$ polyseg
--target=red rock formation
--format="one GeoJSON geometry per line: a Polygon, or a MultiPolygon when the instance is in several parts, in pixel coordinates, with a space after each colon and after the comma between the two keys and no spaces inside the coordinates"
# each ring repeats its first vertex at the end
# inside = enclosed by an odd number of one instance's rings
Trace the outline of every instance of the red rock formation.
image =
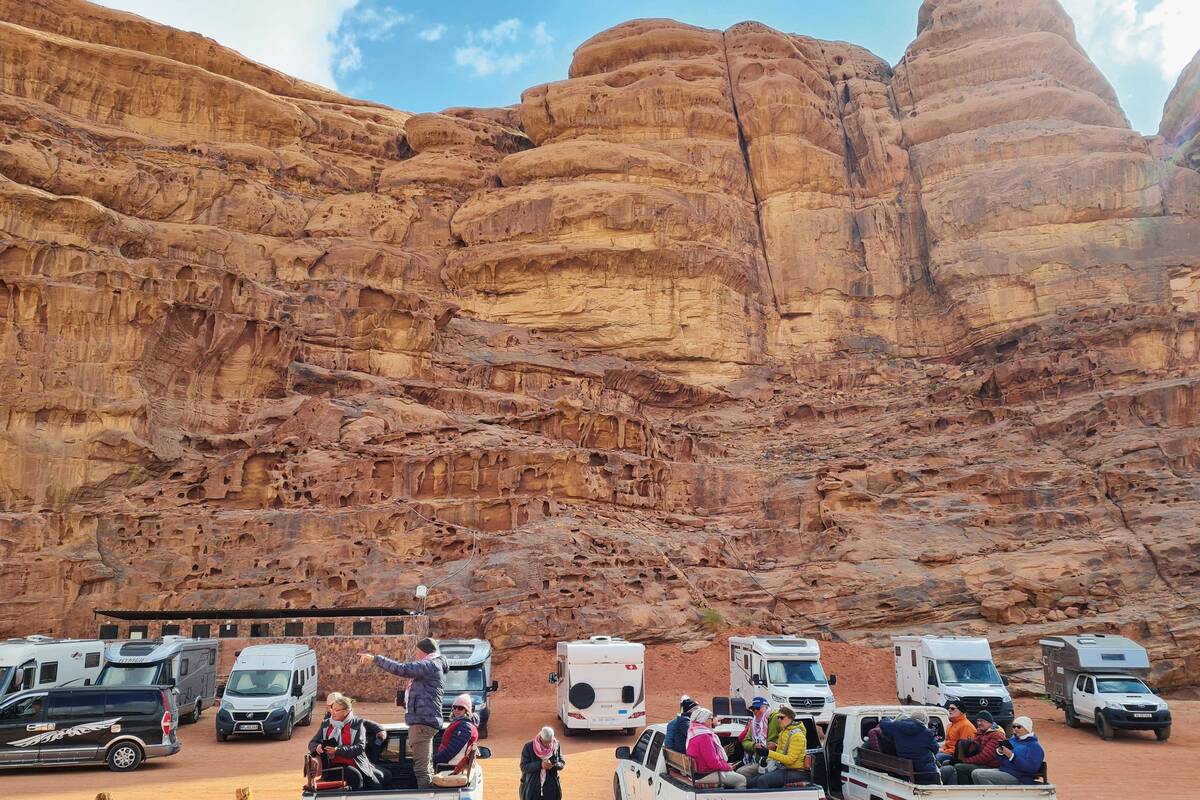
{"type": "Polygon", "coordinates": [[[632,21],[595,36],[577,50],[568,79],[527,90],[519,107],[413,115],[342,97],[256,65],[204,38],[69,0],[0,3],[0,483],[0,635],[61,627],[87,631],[93,607],[405,605],[415,584],[426,582],[440,633],[480,633],[508,646],[603,629],[660,641],[695,638],[707,609],[734,623],[876,640],[897,629],[987,632],[1012,666],[1027,662],[1039,634],[1078,628],[1121,630],[1153,646],[1166,684],[1196,683],[1200,434],[1200,177],[1195,168],[1195,64],[1183,75],[1154,140],[1134,134],[1056,1],[929,0],[920,11],[917,38],[895,70],[862,49],[742,23],[722,33],[664,20],[632,21]]]}

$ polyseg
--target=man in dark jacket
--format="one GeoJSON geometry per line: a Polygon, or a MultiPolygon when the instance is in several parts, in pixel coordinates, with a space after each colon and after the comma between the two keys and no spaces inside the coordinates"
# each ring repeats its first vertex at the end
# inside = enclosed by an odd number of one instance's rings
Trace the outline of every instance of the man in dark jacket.
{"type": "Polygon", "coordinates": [[[432,760],[432,742],[442,723],[442,706],[445,677],[449,670],[447,663],[440,653],[436,641],[430,638],[418,640],[415,660],[410,662],[398,662],[382,656],[365,653],[358,654],[362,665],[374,665],[391,673],[409,679],[409,684],[405,694],[405,721],[409,727],[408,740],[412,747],[414,770],[419,790],[429,790],[432,786],[433,765],[432,760]]]}
{"type": "Polygon", "coordinates": [[[687,695],[682,695],[680,702],[680,714],[668,723],[666,731],[665,744],[666,749],[681,753],[686,753],[687,733],[690,722],[690,713],[699,705],[687,695]]]}
{"type": "Polygon", "coordinates": [[[928,714],[924,709],[914,708],[908,712],[907,716],[894,721],[886,719],[880,721],[881,732],[893,740],[897,757],[912,760],[916,784],[938,783],[939,779],[935,756],[939,749],[936,739],[928,727],[928,714]]]}
{"type": "Polygon", "coordinates": [[[970,742],[959,742],[959,763],[940,767],[942,782],[948,785],[968,785],[972,783],[972,774],[981,768],[992,769],[997,768],[1000,763],[996,748],[1005,741],[1004,730],[995,724],[993,716],[988,711],[981,711],[976,714],[976,733],[970,742]]]}

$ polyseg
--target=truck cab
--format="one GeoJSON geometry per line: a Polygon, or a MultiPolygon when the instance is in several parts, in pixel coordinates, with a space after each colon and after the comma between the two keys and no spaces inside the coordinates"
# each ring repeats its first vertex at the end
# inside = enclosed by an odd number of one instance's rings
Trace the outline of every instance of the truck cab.
{"type": "Polygon", "coordinates": [[[1143,647],[1125,637],[1101,634],[1082,634],[1075,636],[1052,636],[1041,640],[1044,684],[1051,700],[1064,711],[1068,726],[1076,727],[1083,723],[1093,724],[1101,738],[1111,741],[1117,729],[1153,731],[1158,741],[1168,741],[1171,730],[1171,713],[1168,705],[1144,681],[1150,670],[1148,655],[1143,647]]]}
{"type": "Polygon", "coordinates": [[[756,696],[764,696],[774,710],[786,704],[800,713],[812,715],[820,725],[827,725],[837,705],[831,688],[836,682],[836,676],[826,677],[821,664],[819,643],[815,639],[789,636],[733,637],[729,640],[730,676],[730,695],[744,699],[747,704],[756,696]]]}
{"type": "Polygon", "coordinates": [[[479,720],[479,738],[487,738],[490,718],[490,694],[499,690],[499,683],[493,679],[492,660],[492,647],[489,641],[478,639],[447,639],[439,642],[439,650],[449,666],[449,672],[446,676],[442,712],[444,720],[450,720],[453,701],[461,693],[471,694],[475,714],[479,720]]]}
{"type": "Polygon", "coordinates": [[[981,711],[988,711],[999,725],[1009,732],[1014,716],[1013,702],[1007,687],[1008,681],[995,667],[987,639],[979,637],[943,636],[895,636],[892,640],[894,653],[897,695],[901,703],[944,707],[951,702],[956,703],[971,719],[981,711]]]}

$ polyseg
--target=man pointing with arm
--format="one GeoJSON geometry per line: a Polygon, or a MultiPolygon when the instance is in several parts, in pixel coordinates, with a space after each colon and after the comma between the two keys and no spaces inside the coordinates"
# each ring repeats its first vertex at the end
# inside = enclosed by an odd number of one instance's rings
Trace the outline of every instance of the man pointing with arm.
{"type": "Polygon", "coordinates": [[[382,656],[365,653],[359,653],[359,662],[365,666],[374,665],[390,673],[409,679],[409,684],[405,694],[405,721],[409,727],[408,738],[412,748],[415,773],[419,790],[429,790],[432,786],[433,765],[432,760],[432,740],[442,724],[442,705],[445,676],[449,669],[434,639],[424,638],[417,642],[415,659],[410,662],[399,662],[382,656]]]}

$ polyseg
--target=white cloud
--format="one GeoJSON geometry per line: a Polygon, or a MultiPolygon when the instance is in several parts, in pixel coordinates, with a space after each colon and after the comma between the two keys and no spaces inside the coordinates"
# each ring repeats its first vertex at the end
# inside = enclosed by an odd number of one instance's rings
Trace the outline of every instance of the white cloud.
{"type": "Polygon", "coordinates": [[[515,72],[532,60],[549,56],[552,51],[553,36],[547,30],[544,22],[538,22],[527,34],[520,19],[510,18],[501,21],[489,28],[467,31],[466,45],[455,48],[454,59],[458,66],[470,69],[475,77],[484,77],[497,73],[507,75],[515,72]]]}
{"type": "Polygon", "coordinates": [[[380,41],[390,38],[394,28],[412,21],[414,15],[407,13],[402,13],[391,7],[376,8],[372,6],[368,6],[361,9],[357,9],[349,15],[347,22],[354,23],[359,29],[358,34],[364,38],[373,41],[380,41]]]}
{"type": "Polygon", "coordinates": [[[422,39],[428,42],[436,42],[440,40],[447,30],[447,26],[443,24],[438,24],[433,27],[421,30],[418,35],[422,39]]]}
{"type": "Polygon", "coordinates": [[[254,60],[293,76],[336,89],[335,69],[344,64],[348,67],[361,66],[361,55],[352,37],[349,41],[338,32],[347,14],[358,4],[359,0],[216,0],[101,0],[104,5],[138,14],[154,21],[208,36],[254,60]]]}
{"type": "Polygon", "coordinates": [[[1086,50],[1124,64],[1143,62],[1155,66],[1167,82],[1174,83],[1181,71],[1200,48],[1200,3],[1195,0],[1160,0],[1150,3],[1133,0],[1062,0],[1064,6],[1074,19],[1079,40],[1086,50]]]}

